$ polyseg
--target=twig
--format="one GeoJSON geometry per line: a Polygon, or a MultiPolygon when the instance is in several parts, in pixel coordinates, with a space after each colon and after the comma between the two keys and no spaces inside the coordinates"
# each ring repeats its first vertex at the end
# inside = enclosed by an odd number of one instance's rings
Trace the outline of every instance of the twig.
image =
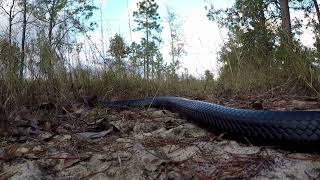
{"type": "Polygon", "coordinates": [[[152,104],[153,104],[154,100],[156,97],[159,91],[160,87],[161,86],[159,86],[155,94],[152,99],[152,100],[147,109],[148,111],[150,109],[152,104]]]}
{"type": "Polygon", "coordinates": [[[282,84],[270,89],[267,91],[257,96],[257,98],[264,96],[265,94],[269,94],[268,93],[280,88],[284,86],[297,79],[298,78],[295,78],[291,79],[292,76],[288,78],[287,82],[286,82],[283,84],[282,84]]]}

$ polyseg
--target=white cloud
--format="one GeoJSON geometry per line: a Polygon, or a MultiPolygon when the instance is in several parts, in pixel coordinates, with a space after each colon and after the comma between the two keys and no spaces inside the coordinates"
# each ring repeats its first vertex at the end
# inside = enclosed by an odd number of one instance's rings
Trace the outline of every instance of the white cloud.
{"type": "MultiPolygon", "coordinates": [[[[186,47],[187,55],[181,59],[183,68],[187,68],[190,73],[198,77],[202,75],[204,71],[208,69],[212,71],[216,74],[218,73],[218,65],[217,60],[219,51],[224,42],[228,40],[226,36],[228,30],[224,29],[220,29],[216,23],[208,20],[206,16],[207,11],[203,8],[206,4],[199,1],[199,5],[194,7],[182,6],[177,7],[173,6],[174,0],[158,0],[157,2],[159,6],[159,11],[162,18],[166,17],[166,7],[169,6],[184,20],[183,29],[187,45],[186,47]]],[[[129,23],[129,17],[132,30],[135,26],[132,15],[135,10],[137,10],[137,4],[140,0],[128,0],[127,8],[122,12],[120,16],[115,19],[109,19],[104,15],[104,38],[104,45],[106,49],[109,43],[108,39],[116,33],[122,34],[127,41],[127,43],[131,43],[131,36],[133,41],[139,42],[142,34],[137,32],[130,32],[129,23]]],[[[164,42],[161,46],[164,57],[167,62],[170,62],[169,50],[170,52],[168,26],[164,21],[162,24],[164,28],[162,33],[162,37],[164,42]]],[[[310,28],[305,30],[300,39],[304,45],[312,46],[313,42],[313,34],[310,28]]],[[[215,0],[214,3],[215,8],[224,8],[229,7],[234,2],[231,0],[228,1],[224,0],[215,0]]],[[[95,32],[91,33],[92,39],[98,46],[101,45],[101,34],[99,28],[95,32]]],[[[106,0],[104,1],[104,6],[107,6],[110,1],[106,0]]],[[[302,16],[294,14],[292,17],[300,17],[302,16]]],[[[191,3],[195,1],[190,0],[191,3]]]]}
{"type": "Polygon", "coordinates": [[[217,54],[223,42],[223,34],[219,28],[216,23],[208,21],[204,10],[199,12],[200,11],[189,12],[193,15],[188,17],[188,19],[184,25],[185,32],[186,36],[186,40],[188,45],[187,48],[188,55],[184,61],[185,66],[189,69],[189,71],[196,75],[198,73],[202,73],[207,69],[212,71],[216,73],[217,71],[217,54]]]}
{"type": "MultiPolygon", "coordinates": [[[[205,2],[197,0],[188,0],[188,2],[193,3],[196,1],[199,5],[190,7],[188,4],[178,7],[174,6],[175,1],[171,0],[155,0],[159,6],[159,13],[163,19],[166,15],[166,7],[169,6],[184,20],[183,29],[187,46],[186,45],[187,56],[183,57],[182,62],[183,68],[187,68],[192,75],[201,76],[205,70],[209,69],[216,74],[218,73],[218,62],[217,64],[218,53],[222,45],[227,39],[226,35],[228,30],[224,29],[220,29],[216,23],[208,20],[206,16],[206,11],[203,6],[210,4],[209,0],[205,2]]],[[[131,36],[133,41],[139,42],[142,34],[137,32],[130,32],[129,23],[129,17],[132,30],[135,26],[132,15],[137,9],[137,3],[141,0],[128,0],[127,8],[122,12],[120,16],[115,19],[108,19],[108,17],[104,16],[106,20],[104,24],[104,39],[105,49],[108,45],[108,39],[116,33],[122,34],[129,44],[131,42],[131,36]]],[[[162,24],[164,28],[162,33],[162,37],[164,42],[161,46],[164,57],[167,62],[170,62],[169,50],[170,52],[168,26],[164,21],[162,24]]],[[[305,30],[300,39],[303,44],[311,47],[314,41],[313,38],[313,34],[310,28],[305,30]]],[[[216,9],[229,7],[233,4],[233,0],[215,0],[211,1],[216,9]]],[[[93,41],[101,45],[101,34],[99,28],[95,32],[91,33],[93,41]]],[[[104,6],[108,5],[111,0],[104,0],[104,6]]],[[[292,14],[292,18],[297,17],[303,17],[299,14],[292,14]]]]}
{"type": "MultiPolygon", "coordinates": [[[[184,21],[182,28],[183,29],[187,46],[186,47],[187,55],[181,59],[182,63],[182,69],[187,68],[191,74],[197,76],[201,76],[204,71],[208,69],[216,73],[217,73],[217,54],[223,41],[223,35],[225,31],[221,32],[216,23],[209,21],[206,16],[206,11],[204,8],[205,3],[199,2],[199,6],[195,7],[188,6],[189,9],[174,9],[178,7],[172,7],[173,1],[165,0],[160,0],[156,1],[159,6],[159,11],[160,15],[163,21],[166,15],[168,6],[172,8],[184,21]]],[[[166,62],[170,62],[170,55],[169,57],[170,45],[169,46],[170,39],[168,27],[167,22],[162,22],[163,29],[162,36],[163,39],[162,50],[161,50],[164,56],[166,62]]],[[[131,15],[131,26],[134,27],[133,19],[132,15],[133,11],[137,10],[137,3],[140,0],[131,0],[128,6],[127,12],[124,12],[120,19],[126,19],[128,22],[128,14],[131,15]]],[[[135,32],[131,32],[134,41],[139,41],[142,35],[135,32]]],[[[224,6],[229,3],[223,3],[224,6]]]]}

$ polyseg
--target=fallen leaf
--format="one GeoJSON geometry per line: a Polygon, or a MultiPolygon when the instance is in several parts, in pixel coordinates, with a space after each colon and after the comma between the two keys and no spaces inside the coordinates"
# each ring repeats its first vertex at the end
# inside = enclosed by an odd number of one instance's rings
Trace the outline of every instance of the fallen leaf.
{"type": "Polygon", "coordinates": [[[114,128],[110,128],[109,130],[98,132],[88,132],[78,133],[76,134],[83,138],[88,139],[93,139],[100,138],[105,136],[114,130],[112,129],[114,128]]]}

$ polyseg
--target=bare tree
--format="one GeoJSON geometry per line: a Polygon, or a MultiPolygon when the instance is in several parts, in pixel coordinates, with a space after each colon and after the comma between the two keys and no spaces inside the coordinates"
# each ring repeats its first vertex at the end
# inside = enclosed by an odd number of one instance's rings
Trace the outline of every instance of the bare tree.
{"type": "Polygon", "coordinates": [[[100,1],[100,27],[101,39],[100,37],[101,45],[101,50],[104,62],[103,61],[105,70],[106,68],[106,63],[107,65],[106,58],[105,47],[104,40],[105,42],[104,38],[104,34],[103,21],[103,14],[102,1],[100,1]]]}
{"type": "Polygon", "coordinates": [[[183,36],[181,26],[182,28],[182,23],[183,22],[179,21],[179,17],[169,8],[167,8],[167,15],[166,19],[169,25],[170,33],[170,43],[171,49],[170,53],[172,60],[170,67],[171,65],[171,74],[173,79],[176,75],[176,70],[179,68],[180,64],[179,59],[182,55],[186,53],[184,47],[183,36]]]}
{"type": "Polygon", "coordinates": [[[25,59],[25,45],[26,35],[27,19],[27,0],[23,0],[23,18],[22,31],[23,29],[22,33],[21,46],[21,51],[20,68],[20,77],[22,80],[23,76],[24,67],[25,59]]]}
{"type": "Polygon", "coordinates": [[[56,0],[52,0],[51,6],[49,12],[49,17],[50,15],[49,22],[48,37],[49,43],[51,47],[52,44],[52,39],[53,29],[55,26],[55,18],[57,13],[55,9],[56,9],[56,0]]]}
{"type": "Polygon", "coordinates": [[[1,8],[6,15],[8,15],[8,23],[9,21],[8,30],[9,28],[8,37],[8,41],[11,45],[12,41],[12,35],[13,21],[16,16],[19,12],[20,11],[16,11],[15,8],[17,1],[18,0],[12,0],[10,4],[8,5],[8,9],[5,8],[3,3],[0,8],[1,8]]]}
{"type": "Polygon", "coordinates": [[[36,0],[38,4],[35,4],[33,15],[39,22],[39,26],[43,28],[47,28],[47,35],[48,43],[52,46],[62,41],[65,36],[70,32],[86,32],[93,29],[95,25],[92,21],[88,22],[84,21],[92,17],[94,10],[98,8],[92,5],[92,0],[82,1],[84,0],[36,0]],[[62,32],[61,34],[62,29],[65,30],[63,34],[62,32]],[[58,38],[57,34],[61,33],[58,38]]]}

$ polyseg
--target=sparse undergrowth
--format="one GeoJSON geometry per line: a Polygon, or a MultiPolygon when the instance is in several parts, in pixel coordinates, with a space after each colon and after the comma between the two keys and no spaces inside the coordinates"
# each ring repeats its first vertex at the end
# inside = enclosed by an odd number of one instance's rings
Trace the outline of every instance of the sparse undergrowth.
{"type": "MultiPolygon", "coordinates": [[[[138,32],[142,35],[140,39],[128,45],[128,38],[119,33],[112,35],[107,41],[103,36],[103,14],[101,8],[101,38],[94,43],[89,31],[96,31],[97,23],[91,20],[97,8],[93,0],[41,1],[2,1],[0,3],[0,18],[9,22],[0,32],[0,178],[35,179],[52,179],[69,177],[79,179],[107,179],[203,179],[240,178],[247,179],[253,177],[282,179],[287,178],[305,179],[310,178],[319,179],[319,156],[284,152],[270,147],[259,147],[224,139],[223,135],[211,133],[188,122],[172,112],[162,110],[148,109],[111,110],[97,107],[93,101],[98,97],[107,100],[126,99],[167,95],[187,97],[237,108],[273,110],[312,110],[319,111],[320,81],[319,53],[320,49],[320,26],[310,14],[312,7],[316,7],[318,18],[320,14],[317,1],[302,2],[297,0],[277,1],[235,0],[232,6],[225,9],[217,9],[211,4],[206,7],[207,18],[219,24],[221,28],[228,30],[228,37],[221,48],[216,59],[220,64],[218,76],[213,72],[206,70],[203,77],[195,77],[186,70],[181,71],[188,44],[183,33],[183,23],[172,9],[168,8],[165,21],[158,12],[159,6],[155,0],[142,0],[137,3],[137,9],[131,16],[134,24],[128,23],[130,34],[138,32]],[[313,47],[307,47],[300,42],[303,26],[300,21],[308,22],[307,26],[312,29],[315,41],[313,47]],[[306,15],[303,20],[296,16],[294,22],[290,16],[291,11],[306,15]],[[161,34],[165,22],[169,33],[161,34]],[[169,45],[163,43],[163,37],[170,41],[169,45]],[[163,54],[168,45],[169,51],[163,54]]],[[[202,64],[202,59],[194,59],[194,64],[202,64]]],[[[216,34],[209,34],[208,38],[218,38],[216,34]]]]}
{"type": "MultiPolygon", "coordinates": [[[[315,154],[306,154],[289,152],[270,147],[261,147],[244,144],[227,139],[221,134],[215,134],[197,126],[182,118],[177,114],[164,110],[136,108],[124,109],[108,109],[96,107],[91,107],[86,103],[52,104],[44,103],[35,108],[27,107],[10,114],[12,135],[0,138],[0,176],[4,178],[36,178],[51,179],[64,178],[99,179],[103,178],[122,179],[142,178],[149,179],[191,179],[256,178],[319,178],[319,156],[315,154]]],[[[301,101],[277,98],[271,99],[264,103],[265,108],[281,108],[285,106],[293,108],[306,108],[310,109],[319,107],[319,101],[301,101]]],[[[241,108],[250,108],[248,101],[231,101],[224,99],[224,105],[241,108]],[[243,107],[244,103],[248,107],[243,107]]],[[[210,101],[219,102],[219,99],[211,99],[210,101]]]]}

